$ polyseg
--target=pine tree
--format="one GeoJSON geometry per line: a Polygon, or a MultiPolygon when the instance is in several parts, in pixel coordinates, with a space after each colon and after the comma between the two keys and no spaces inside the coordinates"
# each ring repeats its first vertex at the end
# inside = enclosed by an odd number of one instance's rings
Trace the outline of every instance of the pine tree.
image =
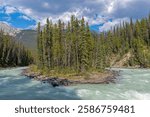
{"type": "Polygon", "coordinates": [[[85,28],[85,23],[84,18],[82,18],[81,23],[81,29],[80,30],[81,34],[80,41],[81,41],[80,46],[80,71],[82,72],[86,72],[84,71],[88,70],[89,65],[88,61],[88,57],[87,42],[85,28]]]}
{"type": "Polygon", "coordinates": [[[38,32],[37,39],[37,43],[38,55],[39,60],[38,58],[39,62],[38,60],[38,66],[40,69],[42,65],[43,68],[43,48],[42,37],[42,33],[40,23],[38,23],[37,33],[38,32]]]}
{"type": "Polygon", "coordinates": [[[7,35],[2,31],[0,33],[0,67],[10,67],[21,66],[25,66],[31,64],[33,61],[33,59],[29,51],[30,50],[25,49],[25,48],[20,42],[16,42],[11,36],[7,35]]]}
{"type": "MultiPolygon", "coordinates": [[[[129,23],[124,22],[118,26],[116,26],[110,30],[106,32],[102,32],[99,34],[95,32],[91,32],[88,23],[84,21],[84,18],[80,19],[80,20],[72,16],[69,22],[66,24],[60,20],[55,24],[54,24],[47,19],[47,23],[42,31],[40,28],[40,23],[38,26],[38,52],[39,64],[40,68],[45,68],[49,70],[55,70],[58,72],[65,70],[68,72],[72,71],[79,72],[86,72],[90,70],[102,70],[106,67],[110,67],[113,58],[115,62],[118,61],[127,54],[130,53],[131,55],[130,59],[124,64],[129,65],[140,65],[145,67],[150,66],[150,53],[149,55],[150,47],[147,45],[150,45],[150,18],[146,18],[139,21],[133,22],[131,18],[129,23]]],[[[1,57],[0,62],[4,61],[3,57],[7,59],[11,52],[6,46],[8,42],[7,43],[5,39],[3,46],[1,43],[1,49],[4,50],[0,53],[1,57]]],[[[6,62],[7,64],[8,60],[6,62]]]]}

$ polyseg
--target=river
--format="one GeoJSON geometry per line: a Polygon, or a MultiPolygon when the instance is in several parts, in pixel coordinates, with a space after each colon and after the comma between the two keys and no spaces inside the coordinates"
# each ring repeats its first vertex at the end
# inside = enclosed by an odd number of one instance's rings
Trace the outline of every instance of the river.
{"type": "Polygon", "coordinates": [[[78,99],[82,100],[86,99],[87,100],[149,100],[150,98],[150,69],[115,69],[114,67],[114,70],[120,70],[120,76],[116,79],[116,83],[108,84],[100,84],[92,85],[94,84],[88,85],[80,85],[65,87],[59,87],[53,88],[51,85],[42,83],[39,81],[33,80],[21,75],[22,70],[25,69],[24,67],[22,68],[17,68],[0,70],[0,99],[2,99],[9,100],[7,99],[14,100],[54,100],[52,99],[59,100],[57,99],[64,100],[74,100],[78,99]]]}

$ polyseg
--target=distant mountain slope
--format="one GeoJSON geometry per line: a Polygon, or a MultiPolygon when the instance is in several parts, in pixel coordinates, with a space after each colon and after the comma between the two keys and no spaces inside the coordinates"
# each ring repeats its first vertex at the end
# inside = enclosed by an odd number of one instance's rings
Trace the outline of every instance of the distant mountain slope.
{"type": "Polygon", "coordinates": [[[32,50],[36,50],[36,42],[37,44],[36,40],[37,36],[37,32],[34,30],[20,30],[16,28],[14,28],[7,24],[2,22],[0,22],[0,30],[1,30],[5,33],[10,35],[11,36],[15,37],[16,40],[18,40],[24,44],[24,46],[32,50]]]}
{"type": "Polygon", "coordinates": [[[34,30],[22,30],[21,32],[16,35],[16,39],[20,41],[24,44],[24,46],[30,49],[35,51],[36,49],[36,44],[37,46],[36,42],[37,44],[36,40],[37,36],[37,32],[34,30]]]}
{"type": "Polygon", "coordinates": [[[16,34],[20,32],[20,30],[12,27],[5,23],[1,22],[0,23],[0,30],[4,31],[4,33],[7,33],[12,36],[16,36],[16,34]]]}

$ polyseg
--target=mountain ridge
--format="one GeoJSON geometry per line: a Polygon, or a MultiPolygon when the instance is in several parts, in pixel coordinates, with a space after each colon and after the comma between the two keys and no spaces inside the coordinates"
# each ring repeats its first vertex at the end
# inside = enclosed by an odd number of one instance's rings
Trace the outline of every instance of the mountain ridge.
{"type": "Polygon", "coordinates": [[[15,40],[21,42],[23,45],[31,50],[35,50],[36,48],[36,42],[37,34],[36,30],[29,29],[23,30],[15,28],[4,22],[0,22],[0,30],[6,34],[7,34],[15,38],[15,40]]]}
{"type": "Polygon", "coordinates": [[[20,32],[20,30],[11,26],[6,23],[2,22],[0,22],[0,30],[7,34],[9,34],[11,36],[16,36],[16,34],[20,32]]]}

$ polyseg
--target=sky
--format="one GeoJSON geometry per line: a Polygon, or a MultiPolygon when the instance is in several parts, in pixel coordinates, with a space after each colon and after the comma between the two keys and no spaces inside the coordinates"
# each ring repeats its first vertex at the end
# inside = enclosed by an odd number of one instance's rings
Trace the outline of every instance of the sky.
{"type": "Polygon", "coordinates": [[[19,28],[33,28],[39,21],[44,25],[46,21],[46,17],[47,18],[51,19],[53,22],[57,22],[59,18],[60,19],[67,23],[69,20],[71,15],[75,15],[76,17],[80,18],[84,17],[86,21],[88,21],[91,28],[92,29],[98,31],[105,31],[109,30],[113,26],[117,25],[124,21],[129,21],[132,17],[134,20],[144,18],[142,17],[147,17],[150,12],[150,0],[0,0],[0,21],[2,21],[12,25],[13,26],[19,28]],[[20,24],[17,23],[20,22],[20,24]]]}

